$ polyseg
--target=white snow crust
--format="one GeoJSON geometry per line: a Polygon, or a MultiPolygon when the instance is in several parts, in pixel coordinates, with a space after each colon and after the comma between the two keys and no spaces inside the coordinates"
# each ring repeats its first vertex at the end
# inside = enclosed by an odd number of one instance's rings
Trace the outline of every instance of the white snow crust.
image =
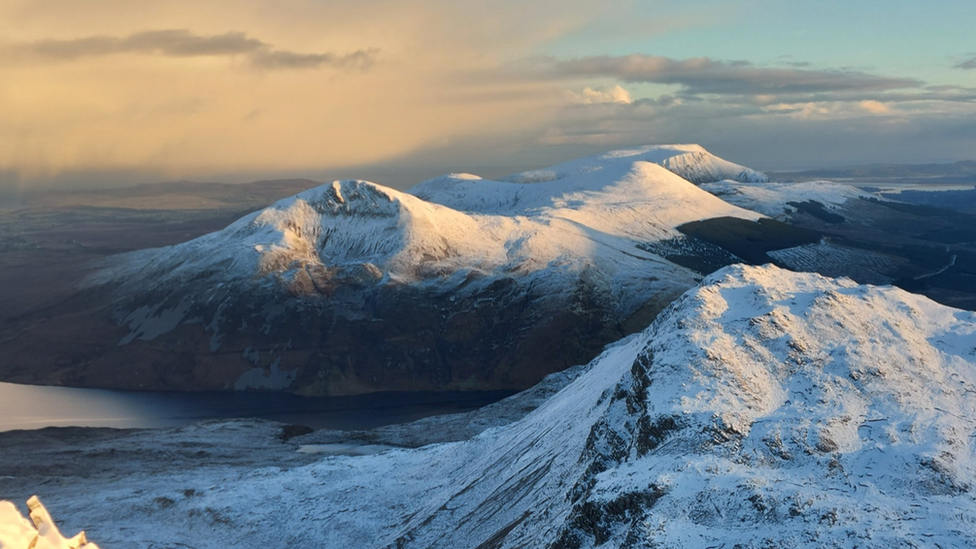
{"type": "Polygon", "coordinates": [[[976,314],[943,306],[893,287],[859,286],[850,281],[775,269],[735,266],[710,276],[700,289],[690,292],[655,327],[647,351],[653,355],[645,413],[652,418],[673,418],[680,427],[656,449],[641,458],[633,455],[599,477],[591,498],[610,499],[651,482],[665,492],[641,532],[650,543],[666,547],[708,547],[716,544],[789,547],[971,547],[976,541],[976,464],[972,437],[976,431],[976,314]]]}

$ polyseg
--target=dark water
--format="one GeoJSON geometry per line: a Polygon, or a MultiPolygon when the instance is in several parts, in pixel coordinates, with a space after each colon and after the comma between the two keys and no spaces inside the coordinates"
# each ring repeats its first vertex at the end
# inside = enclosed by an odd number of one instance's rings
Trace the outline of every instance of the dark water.
{"type": "Polygon", "coordinates": [[[305,425],[317,429],[362,429],[416,420],[428,416],[469,411],[512,395],[511,391],[456,392],[442,393],[387,393],[347,397],[327,397],[315,398],[273,393],[190,393],[136,392],[33,386],[0,383],[0,431],[58,426],[106,427],[127,428],[172,427],[202,420],[254,417],[305,425]]]}

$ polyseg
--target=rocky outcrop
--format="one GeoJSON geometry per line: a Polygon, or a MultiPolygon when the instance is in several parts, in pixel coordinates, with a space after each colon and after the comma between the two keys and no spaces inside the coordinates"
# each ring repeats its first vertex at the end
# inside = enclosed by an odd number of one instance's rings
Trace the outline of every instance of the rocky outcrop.
{"type": "Polygon", "coordinates": [[[7,549],[98,549],[97,545],[88,542],[84,531],[69,539],[62,535],[47,510],[38,498],[34,495],[27,503],[29,510],[30,522],[25,519],[11,502],[0,501],[0,547],[7,549]]]}

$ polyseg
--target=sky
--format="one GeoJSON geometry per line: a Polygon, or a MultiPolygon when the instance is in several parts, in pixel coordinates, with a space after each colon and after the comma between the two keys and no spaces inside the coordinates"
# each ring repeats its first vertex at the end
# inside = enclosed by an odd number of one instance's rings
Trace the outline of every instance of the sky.
{"type": "Polygon", "coordinates": [[[976,5],[972,0],[741,0],[737,1],[509,0],[0,0],[0,189],[92,188],[171,180],[238,181],[297,176],[314,178],[361,177],[400,187],[443,172],[464,171],[490,176],[554,164],[577,156],[640,144],[695,142],[724,158],[759,169],[784,170],[884,162],[943,162],[976,158],[976,42],[971,31],[976,5]]]}

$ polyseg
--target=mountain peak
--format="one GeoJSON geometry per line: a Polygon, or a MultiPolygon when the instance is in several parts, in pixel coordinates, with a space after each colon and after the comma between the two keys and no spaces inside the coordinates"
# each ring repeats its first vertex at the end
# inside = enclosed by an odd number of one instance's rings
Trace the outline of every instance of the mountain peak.
{"type": "Polygon", "coordinates": [[[642,161],[658,164],[689,181],[696,184],[706,183],[729,179],[744,182],[760,182],[768,180],[764,174],[714,156],[698,144],[680,144],[678,145],[650,145],[629,149],[622,149],[572,160],[546,168],[514,174],[503,179],[510,182],[525,183],[533,183],[557,180],[584,173],[598,171],[615,164],[642,161]]]}

